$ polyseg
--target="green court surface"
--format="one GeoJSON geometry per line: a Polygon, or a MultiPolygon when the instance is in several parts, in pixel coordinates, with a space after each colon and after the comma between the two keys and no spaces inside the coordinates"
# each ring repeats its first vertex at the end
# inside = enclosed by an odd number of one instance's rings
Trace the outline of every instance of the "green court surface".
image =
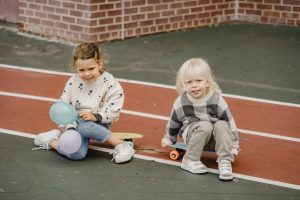
{"type": "Polygon", "coordinates": [[[1,151],[0,158],[1,162],[0,167],[1,172],[0,187],[0,199],[5,200],[44,200],[48,199],[79,200],[90,200],[101,199],[114,200],[118,199],[139,200],[143,199],[147,200],[158,199],[164,200],[168,199],[177,200],[187,199],[188,200],[217,200],[221,199],[240,200],[251,200],[255,199],[268,200],[295,200],[300,198],[300,191],[256,182],[239,179],[229,182],[223,182],[218,180],[217,174],[193,175],[182,170],[178,167],[145,160],[133,159],[130,163],[122,164],[115,164],[111,162],[112,156],[107,153],[91,150],[85,160],[79,161],[72,161],[65,158],[52,151],[41,150],[33,151],[30,149],[35,147],[31,138],[26,138],[10,135],[0,134],[0,145],[1,151]]]}

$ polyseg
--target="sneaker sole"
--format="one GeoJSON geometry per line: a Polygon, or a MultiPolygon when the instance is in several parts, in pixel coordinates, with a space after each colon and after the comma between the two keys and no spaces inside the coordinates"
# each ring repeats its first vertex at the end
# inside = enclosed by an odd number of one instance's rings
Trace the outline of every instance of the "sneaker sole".
{"type": "Polygon", "coordinates": [[[182,169],[194,174],[205,174],[209,171],[207,169],[195,172],[191,171],[187,168],[186,168],[183,166],[181,166],[181,170],[182,169]]]}
{"type": "Polygon", "coordinates": [[[233,176],[223,176],[219,175],[219,179],[223,181],[229,181],[233,180],[233,176]]]}
{"type": "Polygon", "coordinates": [[[134,154],[132,154],[129,159],[124,159],[116,160],[115,158],[114,162],[118,164],[130,162],[132,159],[134,154]]]}
{"type": "Polygon", "coordinates": [[[115,159],[115,163],[118,164],[126,163],[131,161],[133,159],[131,158],[128,160],[122,160],[116,161],[115,159]]]}

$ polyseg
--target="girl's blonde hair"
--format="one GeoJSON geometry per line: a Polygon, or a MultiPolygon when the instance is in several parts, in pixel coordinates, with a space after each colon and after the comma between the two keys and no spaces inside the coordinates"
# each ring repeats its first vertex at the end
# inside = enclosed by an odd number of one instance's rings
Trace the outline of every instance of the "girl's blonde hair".
{"type": "Polygon", "coordinates": [[[183,63],[183,64],[180,68],[177,73],[176,88],[179,94],[183,94],[185,92],[184,81],[184,80],[189,79],[198,79],[196,78],[202,76],[206,77],[209,82],[209,91],[214,91],[218,93],[222,92],[212,72],[211,68],[207,62],[204,59],[200,58],[192,58],[183,63]]]}
{"type": "MultiPolygon", "coordinates": [[[[80,59],[84,60],[94,58],[97,63],[102,63],[103,65],[103,57],[101,49],[96,43],[88,42],[84,42],[79,44],[75,47],[73,54],[73,60],[72,67],[75,71],[76,69],[76,61],[80,59]]],[[[104,70],[104,68],[101,69],[104,70]]]]}

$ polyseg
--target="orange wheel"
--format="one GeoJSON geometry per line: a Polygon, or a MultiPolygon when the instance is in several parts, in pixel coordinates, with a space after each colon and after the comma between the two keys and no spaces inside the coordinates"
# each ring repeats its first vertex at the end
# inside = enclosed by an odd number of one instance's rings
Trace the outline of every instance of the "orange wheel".
{"type": "Polygon", "coordinates": [[[178,151],[174,150],[175,151],[171,151],[169,156],[171,156],[169,157],[173,160],[177,160],[180,156],[180,153],[178,151]]]}

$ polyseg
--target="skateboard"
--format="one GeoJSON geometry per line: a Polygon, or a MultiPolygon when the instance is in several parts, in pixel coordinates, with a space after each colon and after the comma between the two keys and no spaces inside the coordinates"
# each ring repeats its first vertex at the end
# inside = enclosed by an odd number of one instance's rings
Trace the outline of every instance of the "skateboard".
{"type": "Polygon", "coordinates": [[[173,150],[169,153],[169,157],[173,160],[176,160],[182,157],[185,153],[187,146],[185,143],[181,142],[177,142],[174,144],[168,145],[169,147],[174,148],[176,149],[174,150],[173,150]]]}
{"type": "MultiPolygon", "coordinates": [[[[169,153],[169,157],[173,160],[176,160],[183,157],[186,151],[187,147],[187,145],[183,142],[177,142],[174,144],[168,145],[169,147],[174,148],[176,149],[174,150],[173,150],[169,153]]],[[[204,150],[202,151],[208,152],[212,152],[212,153],[216,151],[213,150],[204,150]]]]}
{"type": "Polygon", "coordinates": [[[134,139],[142,138],[144,136],[142,135],[137,133],[121,132],[114,132],[111,134],[113,134],[117,137],[122,140],[127,141],[133,142],[133,138],[134,139]]]}

